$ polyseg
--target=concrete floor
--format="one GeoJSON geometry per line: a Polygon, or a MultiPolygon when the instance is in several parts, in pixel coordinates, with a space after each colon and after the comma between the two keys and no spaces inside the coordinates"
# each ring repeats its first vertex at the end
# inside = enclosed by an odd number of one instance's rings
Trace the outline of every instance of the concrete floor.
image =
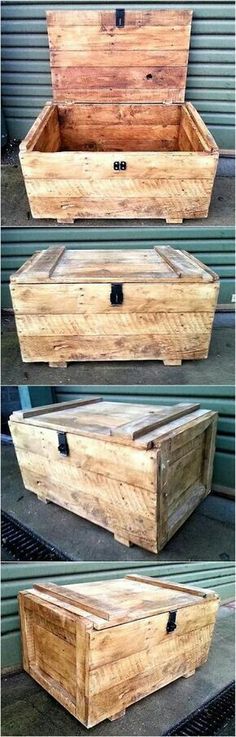
{"type": "Polygon", "coordinates": [[[235,335],[233,325],[233,315],[229,313],[216,314],[208,359],[199,361],[184,361],[181,367],[165,367],[161,361],[144,361],[120,362],[116,361],[106,362],[78,362],[70,363],[66,369],[51,368],[45,363],[22,363],[13,315],[5,312],[2,318],[2,384],[43,384],[47,385],[74,384],[155,384],[234,384],[234,345],[235,335]]]}
{"type": "MultiPolygon", "coordinates": [[[[7,736],[17,735],[22,736],[34,735],[40,736],[63,735],[112,735],[144,737],[162,735],[169,729],[221,690],[234,679],[234,609],[230,606],[222,606],[219,611],[215,632],[207,663],[196,671],[195,675],[188,679],[181,678],[162,689],[131,706],[127,710],[123,718],[118,721],[111,722],[107,720],[88,731],[27,675],[22,673],[16,675],[2,678],[2,735],[7,736]]],[[[234,735],[234,726],[230,724],[224,734],[234,735]]]]}
{"type": "MultiPolygon", "coordinates": [[[[49,219],[33,219],[31,215],[18,157],[18,153],[17,148],[10,157],[3,156],[3,161],[7,162],[2,165],[2,225],[10,227],[17,226],[53,226],[60,227],[55,220],[49,219]]],[[[232,175],[233,171],[233,159],[229,159],[225,164],[223,159],[218,169],[219,174],[224,173],[222,176],[217,176],[215,181],[212,199],[208,218],[188,220],[185,220],[183,224],[187,226],[227,226],[234,225],[234,180],[232,175]],[[224,176],[224,175],[232,169],[231,176],[224,176]]],[[[104,226],[140,226],[144,225],[157,226],[161,228],[166,226],[165,221],[161,220],[140,219],[132,220],[81,220],[75,220],[74,226],[79,227],[99,225],[104,226]]]]}
{"type": "MultiPolygon", "coordinates": [[[[73,560],[120,560],[129,561],[144,560],[157,561],[208,560],[234,560],[234,502],[212,495],[203,501],[183,526],[174,536],[158,556],[141,548],[135,546],[127,547],[115,541],[112,533],[72,513],[53,503],[45,504],[38,500],[36,495],[24,488],[14,450],[13,445],[2,445],[2,509],[16,517],[20,521],[42,536],[46,541],[56,546],[73,560]]],[[[5,559],[3,551],[2,558],[5,559]]]]}

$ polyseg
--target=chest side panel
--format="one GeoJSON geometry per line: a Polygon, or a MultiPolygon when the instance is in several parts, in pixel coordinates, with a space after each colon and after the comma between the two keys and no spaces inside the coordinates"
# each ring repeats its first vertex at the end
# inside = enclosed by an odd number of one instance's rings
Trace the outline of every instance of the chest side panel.
{"type": "Polygon", "coordinates": [[[125,11],[121,19],[118,15],[120,10],[86,12],[80,11],[55,12],[49,10],[47,18],[54,101],[107,102],[112,101],[143,102],[180,101],[184,100],[192,11],[125,11]]]}
{"type": "Polygon", "coordinates": [[[76,692],[76,636],[75,623],[71,617],[65,613],[61,614],[54,606],[48,607],[43,604],[35,602],[31,598],[21,593],[19,599],[24,665],[25,670],[42,686],[75,716],[76,692]]]}
{"type": "Polygon", "coordinates": [[[168,634],[166,629],[170,612],[106,630],[102,632],[91,633],[90,638],[89,710],[87,722],[90,726],[124,709],[129,705],[181,676],[188,676],[207,660],[211,639],[213,632],[218,602],[210,601],[178,610],[176,616],[176,628],[174,632],[168,634]]]}
{"type": "Polygon", "coordinates": [[[197,423],[193,420],[185,430],[168,441],[162,443],[161,458],[160,516],[160,537],[162,546],[170,539],[191,514],[203,498],[209,494],[211,490],[217,421],[217,413],[206,413],[206,417],[197,423]]]}

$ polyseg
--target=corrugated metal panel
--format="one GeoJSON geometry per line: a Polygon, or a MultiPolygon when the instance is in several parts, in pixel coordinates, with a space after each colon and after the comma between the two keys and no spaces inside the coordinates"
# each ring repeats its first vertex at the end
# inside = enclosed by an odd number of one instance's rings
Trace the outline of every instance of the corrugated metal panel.
{"type": "Polygon", "coordinates": [[[141,564],[124,562],[90,563],[61,563],[6,563],[2,565],[2,668],[18,668],[21,664],[21,657],[17,595],[18,591],[29,588],[37,581],[49,580],[59,584],[65,584],[115,578],[121,577],[131,572],[163,578],[208,588],[213,588],[223,600],[234,598],[234,564],[226,562],[175,563],[171,564],[161,563],[151,565],[147,562],[141,564]]]}
{"type": "Polygon", "coordinates": [[[165,228],[151,227],[115,227],[55,228],[36,227],[32,228],[2,228],[2,307],[11,307],[9,288],[9,276],[22,265],[25,260],[33,254],[36,250],[45,249],[56,242],[71,248],[105,248],[109,249],[116,248],[151,248],[155,245],[167,242],[174,247],[186,249],[195,255],[219,274],[221,282],[219,298],[219,304],[231,303],[234,290],[234,229],[228,226],[222,227],[179,226],[175,227],[166,226],[165,228]]]}
{"type": "MultiPolygon", "coordinates": [[[[123,6],[128,9],[134,8],[189,8],[193,10],[193,18],[186,98],[194,103],[212,132],[221,148],[234,148],[234,111],[233,107],[234,83],[234,22],[234,3],[228,0],[224,2],[216,1],[181,0],[174,2],[167,0],[160,2],[140,2],[130,0],[123,6]]],[[[2,2],[2,53],[3,59],[2,84],[3,104],[9,131],[11,137],[20,138],[24,137],[33,121],[45,102],[52,97],[45,13],[47,9],[75,9],[116,8],[115,2],[79,2],[75,0],[71,2],[39,2],[32,0],[27,2],[6,0],[2,2]]]]}
{"type": "Polygon", "coordinates": [[[144,386],[130,385],[126,386],[120,385],[98,386],[84,385],[82,386],[60,386],[54,387],[54,395],[57,402],[73,399],[75,395],[94,394],[118,401],[124,401],[147,402],[151,404],[172,404],[182,401],[199,401],[202,408],[215,410],[219,413],[216,449],[214,464],[213,486],[234,489],[234,434],[235,430],[234,409],[234,387],[218,385],[210,386],[199,386],[193,385],[189,386],[149,385],[144,386]]]}

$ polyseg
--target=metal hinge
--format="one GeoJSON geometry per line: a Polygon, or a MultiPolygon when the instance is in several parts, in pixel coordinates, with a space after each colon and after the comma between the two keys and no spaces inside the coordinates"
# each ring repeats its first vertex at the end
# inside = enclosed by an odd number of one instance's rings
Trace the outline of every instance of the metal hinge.
{"type": "Polygon", "coordinates": [[[123,303],[124,296],[123,295],[123,291],[122,284],[112,284],[111,286],[110,301],[112,305],[118,305],[123,303]]]}
{"type": "Polygon", "coordinates": [[[121,28],[123,28],[125,25],[125,10],[123,9],[116,9],[116,27],[121,28]]]}
{"type": "Polygon", "coordinates": [[[176,611],[170,611],[169,614],[169,616],[166,628],[166,632],[169,633],[173,632],[176,628],[176,611]]]}
{"type": "Polygon", "coordinates": [[[65,432],[58,432],[58,450],[62,455],[67,456],[69,455],[69,449],[68,444],[67,437],[65,432]]]}

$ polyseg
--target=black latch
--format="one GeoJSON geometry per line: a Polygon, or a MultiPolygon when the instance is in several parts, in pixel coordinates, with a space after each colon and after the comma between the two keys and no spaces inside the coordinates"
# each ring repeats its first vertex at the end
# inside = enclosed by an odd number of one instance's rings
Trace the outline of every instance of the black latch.
{"type": "Polygon", "coordinates": [[[113,164],[113,169],[117,171],[126,170],[127,165],[125,161],[115,161],[113,164]]]}
{"type": "Polygon", "coordinates": [[[124,297],[123,294],[122,284],[112,284],[111,286],[110,301],[112,305],[116,305],[124,303],[123,302],[124,297]]]}
{"type": "Polygon", "coordinates": [[[169,616],[166,628],[166,632],[168,633],[173,632],[176,628],[176,611],[170,611],[169,614],[169,616]]]}
{"type": "Polygon", "coordinates": [[[125,10],[123,9],[116,9],[116,27],[121,28],[123,28],[125,25],[125,10]]]}
{"type": "Polygon", "coordinates": [[[66,433],[64,432],[58,432],[58,450],[62,455],[67,456],[69,455],[69,450],[66,433]]]}

